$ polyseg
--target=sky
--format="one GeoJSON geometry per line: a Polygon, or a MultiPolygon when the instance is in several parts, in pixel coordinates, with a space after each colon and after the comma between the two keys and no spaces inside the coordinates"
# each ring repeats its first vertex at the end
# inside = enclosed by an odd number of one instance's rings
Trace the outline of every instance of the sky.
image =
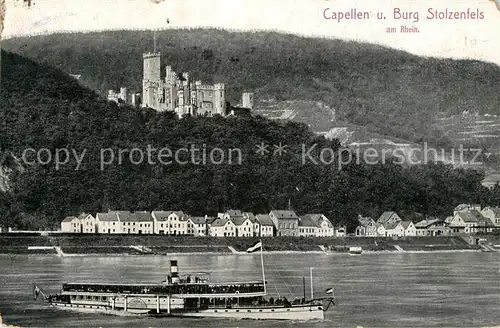
{"type": "Polygon", "coordinates": [[[236,30],[274,30],[308,36],[337,38],[375,43],[426,56],[477,59],[500,64],[500,12],[491,0],[438,0],[434,1],[416,0],[34,0],[31,6],[23,5],[23,0],[6,0],[7,10],[2,38],[17,36],[66,31],[80,31],[122,29],[154,29],[200,27],[219,27],[236,30]],[[451,12],[461,11],[484,12],[484,19],[440,20],[426,18],[429,8],[451,12]],[[330,18],[334,12],[349,12],[353,10],[370,13],[370,19],[325,19],[325,12],[330,18]],[[397,7],[402,12],[418,12],[419,20],[415,22],[415,14],[411,14],[411,19],[395,19],[394,11],[397,7]],[[400,33],[401,25],[418,28],[419,33],[400,33]],[[387,27],[395,27],[399,33],[387,33],[387,27]],[[387,19],[376,19],[379,11],[387,19]]]}

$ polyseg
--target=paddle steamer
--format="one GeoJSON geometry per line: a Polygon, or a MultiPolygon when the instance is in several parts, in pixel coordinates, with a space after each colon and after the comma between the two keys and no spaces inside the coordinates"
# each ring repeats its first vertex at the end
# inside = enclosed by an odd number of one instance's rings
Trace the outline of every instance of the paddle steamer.
{"type": "MultiPolygon", "coordinates": [[[[215,283],[209,282],[208,274],[192,274],[180,278],[176,259],[170,262],[170,273],[162,283],[150,284],[115,284],[93,283],[64,283],[61,292],[57,294],[47,295],[38,286],[34,285],[33,289],[35,300],[40,293],[46,302],[57,308],[86,312],[97,312],[120,315],[137,315],[160,316],[236,318],[243,319],[323,320],[325,312],[334,302],[333,295],[326,297],[313,299],[312,276],[311,277],[311,299],[305,300],[305,278],[304,282],[304,297],[291,302],[285,298],[274,299],[266,297],[267,291],[261,247],[262,275],[262,281],[215,283]]],[[[329,294],[334,291],[329,289],[329,294]]]]}

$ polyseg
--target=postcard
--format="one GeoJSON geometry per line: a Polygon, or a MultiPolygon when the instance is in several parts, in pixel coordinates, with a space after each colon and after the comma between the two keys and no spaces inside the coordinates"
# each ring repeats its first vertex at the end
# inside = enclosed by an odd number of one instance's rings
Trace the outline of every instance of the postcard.
{"type": "Polygon", "coordinates": [[[0,79],[0,327],[463,327],[495,327],[500,325],[500,17],[500,0],[1,0],[0,5],[1,60],[0,79]]]}

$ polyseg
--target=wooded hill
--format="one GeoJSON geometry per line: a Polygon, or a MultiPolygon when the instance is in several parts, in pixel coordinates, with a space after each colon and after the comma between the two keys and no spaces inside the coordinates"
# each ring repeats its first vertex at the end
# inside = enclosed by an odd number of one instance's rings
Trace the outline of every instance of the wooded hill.
{"type": "MultiPolygon", "coordinates": [[[[494,114],[500,114],[500,94],[497,89],[500,84],[500,68],[496,65],[476,61],[426,58],[371,44],[328,39],[310,38],[272,32],[232,32],[216,29],[185,29],[157,31],[157,50],[163,54],[163,64],[172,65],[176,72],[189,71],[192,76],[208,82],[225,82],[230,100],[233,104],[239,100],[242,91],[254,91],[258,100],[274,99],[278,101],[303,100],[321,101],[336,111],[337,120],[363,126],[369,131],[418,143],[426,141],[433,145],[448,147],[456,141],[438,119],[465,111],[494,114]]],[[[67,73],[81,74],[84,85],[102,93],[124,86],[137,91],[142,91],[142,53],[153,50],[153,33],[149,31],[109,31],[105,32],[56,34],[17,38],[2,41],[2,46],[6,49],[61,69],[67,73]]],[[[316,122],[304,122],[313,126],[316,122]]]]}
{"type": "MultiPolygon", "coordinates": [[[[299,123],[270,121],[261,117],[224,117],[178,119],[169,113],[161,113],[108,103],[61,71],[2,50],[0,102],[0,134],[3,153],[7,153],[18,162],[25,148],[57,150],[64,147],[88,152],[80,170],[76,171],[73,161],[57,170],[53,164],[25,164],[9,173],[11,187],[0,198],[0,225],[30,228],[58,226],[63,216],[112,209],[143,210],[182,210],[193,215],[213,214],[232,208],[259,213],[286,208],[289,201],[298,213],[324,213],[334,221],[355,225],[357,213],[377,216],[385,210],[394,210],[401,214],[418,212],[431,215],[447,216],[458,203],[467,202],[481,203],[500,202],[498,194],[486,192],[480,185],[482,175],[472,170],[459,170],[443,165],[430,165],[406,167],[392,164],[380,165],[350,164],[338,169],[338,158],[330,165],[315,165],[310,162],[302,163],[302,144],[307,148],[314,144],[336,150],[340,143],[316,136],[307,126],[299,123]],[[156,148],[168,146],[176,149],[194,144],[225,149],[238,148],[243,151],[242,165],[189,164],[183,165],[135,165],[126,160],[121,166],[115,163],[100,171],[99,154],[101,148],[145,149],[148,144],[156,148]],[[285,144],[289,147],[283,156],[259,155],[254,151],[261,142],[270,145],[285,144]]],[[[3,167],[12,165],[12,161],[5,161],[3,167]]]]}

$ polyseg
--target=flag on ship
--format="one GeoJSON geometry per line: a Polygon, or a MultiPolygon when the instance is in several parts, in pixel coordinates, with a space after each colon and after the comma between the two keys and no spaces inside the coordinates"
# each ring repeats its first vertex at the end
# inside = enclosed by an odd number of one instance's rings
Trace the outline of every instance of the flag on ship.
{"type": "Polygon", "coordinates": [[[254,252],[260,249],[262,249],[262,244],[260,240],[259,242],[258,242],[249,248],[247,250],[248,253],[254,252]]]}
{"type": "Polygon", "coordinates": [[[333,288],[330,288],[326,290],[326,294],[333,294],[334,291],[333,288]]]}

